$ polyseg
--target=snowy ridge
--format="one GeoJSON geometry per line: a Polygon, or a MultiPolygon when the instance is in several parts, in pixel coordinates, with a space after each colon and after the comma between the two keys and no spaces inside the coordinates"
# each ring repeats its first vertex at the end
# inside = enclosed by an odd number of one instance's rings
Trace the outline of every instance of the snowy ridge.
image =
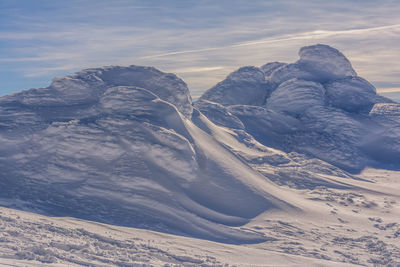
{"type": "Polygon", "coordinates": [[[264,74],[259,68],[247,66],[249,67],[243,67],[232,73],[223,81],[203,94],[200,99],[203,100],[207,100],[219,103],[225,105],[236,105],[240,104],[249,105],[263,105],[266,98],[268,96],[270,84],[265,81],[264,74]],[[242,89],[246,87],[246,91],[242,89]]]}
{"type": "MultiPolygon", "coordinates": [[[[389,195],[397,200],[398,194],[384,186],[374,189],[373,181],[355,175],[367,167],[400,170],[400,105],[378,95],[372,85],[358,76],[345,56],[337,50],[325,45],[316,45],[300,49],[300,59],[292,64],[273,62],[260,67],[242,67],[209,90],[193,105],[187,85],[174,74],[164,73],[154,68],[137,66],[121,67],[115,66],[84,70],[70,76],[54,79],[49,87],[29,90],[0,98],[0,204],[5,207],[29,211],[51,216],[72,217],[104,223],[138,228],[233,244],[266,244],[281,237],[267,227],[290,228],[303,227],[314,215],[323,221],[327,214],[341,223],[349,222],[353,230],[359,228],[357,215],[362,212],[365,220],[377,213],[372,200],[378,195],[389,195]],[[337,216],[336,204],[347,207],[343,216],[337,216]],[[290,226],[282,222],[281,218],[291,218],[290,226]],[[296,218],[303,218],[298,226],[296,218]]],[[[356,259],[353,255],[339,259],[322,251],[302,253],[291,245],[282,252],[356,263],[370,262],[365,258],[356,259]]],[[[385,253],[390,256],[386,262],[395,263],[398,249],[391,238],[396,238],[397,223],[389,240],[385,240],[388,249],[376,252],[379,263],[386,263],[378,257],[385,253]]],[[[377,238],[372,231],[368,237],[357,242],[368,244],[377,238]]],[[[396,202],[392,202],[389,211],[398,214],[396,202]]],[[[318,240],[310,229],[310,244],[318,240]]]]}
{"type": "Polygon", "coordinates": [[[116,67],[81,71],[70,77],[55,79],[49,88],[36,89],[6,97],[1,100],[2,116],[0,165],[2,170],[0,195],[6,206],[30,210],[57,216],[71,216],[120,225],[145,228],[233,243],[260,242],[267,237],[233,228],[244,224],[266,210],[283,210],[294,209],[294,205],[283,199],[276,186],[254,170],[236,158],[209,135],[201,130],[186,117],[191,115],[190,95],[181,98],[180,93],[188,90],[176,76],[164,74],[151,68],[131,67],[126,68],[116,67]],[[167,89],[161,93],[165,101],[157,95],[161,86],[159,82],[167,89]],[[40,97],[47,94],[42,103],[40,97]]]}
{"type": "MultiPolygon", "coordinates": [[[[230,121],[234,117],[239,119],[244,126],[244,130],[253,136],[261,143],[288,152],[296,152],[321,159],[347,171],[357,173],[367,166],[373,166],[398,169],[400,165],[399,151],[397,145],[389,148],[384,141],[369,137],[376,135],[377,131],[385,132],[398,127],[398,121],[382,129],[382,122],[376,119],[379,112],[397,106],[391,100],[376,94],[376,90],[371,84],[356,74],[347,58],[339,51],[326,45],[318,44],[300,49],[300,58],[296,63],[288,64],[275,62],[266,64],[257,70],[265,72],[264,79],[260,79],[258,83],[243,85],[240,89],[241,80],[234,81],[238,86],[233,90],[225,89],[219,85],[232,82],[232,73],[225,80],[206,92],[195,105],[204,114],[213,113],[208,110],[211,104],[203,105],[203,101],[211,101],[223,105],[230,113],[226,120],[230,121]],[[239,103],[231,102],[226,102],[226,99],[244,99],[237,91],[245,92],[252,96],[254,88],[264,88],[264,92],[253,98],[258,100],[251,102],[247,101],[239,103]],[[392,159],[371,156],[375,151],[379,151],[381,146],[392,159]]],[[[221,125],[222,117],[215,120],[212,115],[210,119],[221,125]]],[[[390,138],[395,138],[398,134],[392,133],[390,138]]],[[[398,117],[394,111],[391,116],[398,117]]],[[[254,74],[258,68],[253,67],[254,74]]]]}

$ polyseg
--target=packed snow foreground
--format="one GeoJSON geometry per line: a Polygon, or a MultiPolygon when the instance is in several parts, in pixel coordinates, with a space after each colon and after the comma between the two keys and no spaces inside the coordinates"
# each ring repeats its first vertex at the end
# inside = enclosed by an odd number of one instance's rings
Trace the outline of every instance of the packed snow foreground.
{"type": "Polygon", "coordinates": [[[185,83],[175,75],[161,72],[154,68],[136,66],[87,69],[66,77],[54,79],[49,87],[29,90],[0,98],[0,206],[0,260],[9,264],[48,264],[118,265],[131,266],[137,263],[156,264],[214,265],[225,264],[314,264],[335,265],[339,262],[358,264],[400,264],[400,104],[379,95],[370,83],[358,76],[345,56],[337,50],[325,44],[300,48],[300,60],[291,64],[275,62],[259,67],[243,67],[229,75],[226,79],[207,91],[194,104],[185,83]],[[244,253],[243,257],[229,256],[226,250],[236,254],[244,253]],[[51,218],[45,216],[74,217],[69,219],[51,218]],[[109,226],[82,221],[78,219],[113,225],[109,226]],[[150,239],[159,244],[150,246],[150,239]],[[101,235],[102,231],[109,231],[109,235],[101,235]]]}

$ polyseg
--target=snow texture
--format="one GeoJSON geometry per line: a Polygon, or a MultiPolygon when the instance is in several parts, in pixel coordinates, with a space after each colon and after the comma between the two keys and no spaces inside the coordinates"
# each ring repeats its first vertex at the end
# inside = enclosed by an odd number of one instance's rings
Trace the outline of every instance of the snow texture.
{"type": "MultiPolygon", "coordinates": [[[[193,105],[187,85],[176,76],[146,66],[108,67],[83,70],[71,76],[54,79],[49,87],[29,90],[0,98],[0,204],[5,207],[54,216],[72,217],[115,225],[132,227],[232,244],[252,244],[262,250],[248,250],[243,246],[230,246],[233,250],[254,255],[264,254],[266,249],[308,257],[357,264],[398,264],[399,247],[394,240],[400,236],[397,222],[399,197],[397,189],[384,183],[375,186],[375,180],[356,175],[368,167],[393,170],[393,177],[398,176],[400,168],[400,105],[377,94],[373,86],[358,76],[342,53],[326,45],[315,45],[300,49],[300,60],[291,64],[273,62],[260,67],[243,67],[209,90],[193,105]],[[319,227],[328,216],[335,221],[325,229],[319,227]],[[318,242],[322,250],[311,250],[318,242]],[[381,238],[376,229],[387,232],[381,238]],[[363,248],[362,256],[358,256],[359,248],[363,248]]],[[[186,247],[170,252],[150,246],[128,246],[128,241],[108,239],[62,226],[54,231],[69,244],[52,240],[37,247],[22,245],[22,239],[33,240],[29,235],[40,227],[25,220],[20,223],[8,215],[1,219],[3,230],[0,240],[17,246],[0,246],[0,257],[8,260],[91,265],[93,261],[105,264],[130,266],[141,261],[117,253],[141,253],[147,248],[145,259],[155,265],[162,263],[217,265],[226,262],[218,253],[213,260],[202,256],[189,257],[177,252],[186,247]],[[70,256],[71,248],[79,249],[80,260],[72,261],[70,256]],[[117,252],[108,263],[104,255],[117,248],[117,252]],[[74,236],[87,245],[74,244],[74,236]],[[28,229],[25,237],[21,229],[28,229]]],[[[276,263],[288,263],[288,258],[277,253],[276,263]]],[[[200,250],[206,240],[188,239],[196,243],[196,250],[200,250]]],[[[308,265],[313,260],[293,258],[295,262],[308,265]]],[[[46,225],[43,230],[46,237],[53,230],[46,225]]],[[[248,257],[247,262],[261,263],[248,257]]],[[[146,230],[145,235],[158,236],[146,230]]]]}
{"type": "Polygon", "coordinates": [[[308,108],[313,108],[319,106],[323,106],[324,104],[325,91],[322,85],[314,82],[295,79],[292,79],[280,84],[276,90],[272,94],[268,99],[266,104],[267,108],[275,111],[297,115],[304,113],[308,108]]]}
{"type": "Polygon", "coordinates": [[[349,112],[360,112],[365,111],[369,112],[375,103],[379,102],[376,97],[376,90],[373,85],[372,85],[365,80],[361,78],[357,77],[349,77],[351,78],[346,78],[332,82],[326,85],[326,91],[327,97],[330,102],[332,106],[345,110],[349,112]]]}
{"type": "Polygon", "coordinates": [[[264,73],[265,78],[268,79],[275,70],[284,66],[288,64],[280,62],[270,62],[272,63],[268,63],[262,66],[261,65],[261,69],[264,73]]]}
{"type": "Polygon", "coordinates": [[[263,71],[255,67],[242,67],[228,76],[225,80],[219,83],[201,96],[200,100],[207,100],[219,103],[223,105],[234,105],[238,104],[251,105],[263,105],[267,96],[270,94],[271,86],[265,79],[263,71]]]}
{"type": "Polygon", "coordinates": [[[314,81],[319,82],[319,79],[311,73],[303,69],[300,64],[295,63],[291,63],[293,64],[289,64],[283,65],[284,66],[278,68],[274,71],[271,74],[268,78],[268,80],[272,82],[272,84],[276,87],[283,83],[284,82],[292,79],[296,79],[310,81],[314,81]]]}
{"type": "MultiPolygon", "coordinates": [[[[48,88],[33,89],[2,98],[2,102],[11,102],[16,101],[26,106],[39,107],[71,106],[84,105],[89,105],[95,103],[107,88],[119,86],[134,86],[149,90],[162,99],[173,104],[185,116],[190,117],[192,110],[192,102],[190,94],[186,84],[174,74],[164,73],[152,67],[132,66],[126,67],[113,66],[101,68],[88,69],[78,72],[71,76],[63,77],[54,79],[48,88]]],[[[71,108],[72,111],[77,108],[71,108]]]]}
{"type": "MultiPolygon", "coordinates": [[[[399,137],[398,133],[399,120],[377,114],[385,108],[398,105],[391,100],[376,94],[376,89],[368,82],[356,74],[347,58],[336,49],[326,45],[319,44],[301,48],[299,52],[300,58],[296,63],[288,64],[275,62],[266,64],[260,68],[265,74],[265,81],[259,80],[260,84],[269,83],[270,89],[268,94],[260,94],[258,102],[246,103],[227,102],[223,99],[242,98],[237,87],[233,90],[225,89],[223,94],[219,94],[216,90],[217,86],[204,93],[208,100],[224,105],[231,114],[225,118],[234,116],[240,120],[244,126],[243,130],[249,133],[260,143],[289,153],[295,152],[320,159],[350,172],[357,173],[367,166],[400,169],[400,163],[398,143],[399,137]]],[[[210,110],[211,104],[205,105],[201,104],[203,97],[195,105],[215,123],[225,126],[218,116],[218,123],[210,110]]],[[[246,93],[247,87],[243,86],[241,91],[246,93]]],[[[220,84],[230,80],[230,76],[220,84]]],[[[394,111],[392,117],[398,118],[394,111]]]]}
{"type": "Polygon", "coordinates": [[[300,60],[296,63],[301,66],[301,68],[317,77],[321,81],[326,81],[339,79],[347,77],[353,77],[357,75],[353,69],[349,60],[338,50],[327,45],[319,44],[301,48],[299,52],[300,60]]]}
{"type": "Polygon", "coordinates": [[[292,190],[285,193],[293,195],[301,192],[302,198],[298,200],[303,207],[302,213],[264,214],[241,227],[268,237],[266,242],[248,245],[233,245],[133,228],[122,227],[69,218],[56,218],[0,207],[0,265],[5,266],[174,266],[364,266],[397,266],[400,262],[400,249],[398,240],[400,236],[399,211],[400,196],[398,189],[398,172],[367,169],[361,176],[366,182],[337,178],[335,180],[350,183],[355,186],[351,190],[320,187],[310,190],[292,190]]]}
{"type": "Polygon", "coordinates": [[[0,104],[2,111],[0,137],[1,197],[7,200],[8,206],[59,216],[70,216],[126,226],[132,226],[232,243],[248,243],[263,241],[265,237],[233,227],[242,225],[266,210],[278,210],[293,209],[294,205],[283,200],[274,184],[239,160],[210,136],[195,125],[176,108],[174,94],[180,95],[183,83],[174,76],[163,74],[151,68],[137,67],[122,68],[118,67],[108,67],[103,70],[98,69],[81,71],[71,77],[56,79],[49,88],[33,90],[2,98],[0,104]],[[173,99],[172,103],[162,99],[157,95],[159,78],[172,79],[172,85],[164,83],[168,93],[162,93],[165,99],[173,99]],[[46,97],[43,104],[34,93],[45,91],[46,97]],[[134,77],[125,77],[128,70],[134,77]],[[89,87],[89,93],[80,92],[89,87]],[[135,78],[139,69],[139,77],[136,83],[135,78]],[[60,92],[68,98],[60,98],[60,92]],[[70,94],[69,88],[77,89],[70,94]]]}

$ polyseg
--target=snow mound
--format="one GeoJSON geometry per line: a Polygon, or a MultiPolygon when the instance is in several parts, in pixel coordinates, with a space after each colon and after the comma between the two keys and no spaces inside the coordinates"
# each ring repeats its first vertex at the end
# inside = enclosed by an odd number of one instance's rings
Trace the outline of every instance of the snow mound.
{"type": "Polygon", "coordinates": [[[255,67],[243,67],[238,70],[230,74],[226,79],[207,91],[201,96],[200,100],[207,100],[222,104],[223,105],[234,105],[238,104],[253,105],[261,105],[265,104],[265,99],[270,93],[271,89],[269,83],[266,82],[264,76],[264,72],[255,67]]]}
{"type": "Polygon", "coordinates": [[[382,164],[389,164],[388,168],[397,168],[400,162],[400,104],[396,103],[379,103],[374,105],[369,114],[372,119],[379,125],[364,141],[363,149],[369,156],[382,164]]]}
{"type": "Polygon", "coordinates": [[[75,106],[79,105],[84,106],[92,105],[96,103],[107,88],[119,86],[134,86],[146,89],[150,91],[162,99],[174,105],[185,117],[190,117],[192,110],[192,102],[190,94],[186,84],[174,74],[164,73],[152,67],[132,66],[127,67],[113,66],[100,68],[88,69],[80,71],[71,76],[57,78],[53,79],[51,84],[48,88],[33,89],[5,97],[1,101],[16,102],[20,102],[23,106],[36,107],[75,106]]]}
{"type": "Polygon", "coordinates": [[[326,45],[320,44],[301,48],[299,52],[300,59],[296,63],[290,64],[285,64],[269,63],[263,66],[262,69],[270,65],[271,71],[268,71],[269,75],[269,79],[273,84],[278,85],[286,81],[294,78],[322,83],[344,78],[347,77],[353,77],[357,75],[348,59],[340,52],[334,48],[326,45]]]}
{"type": "Polygon", "coordinates": [[[312,73],[320,79],[318,80],[324,81],[333,80],[343,78],[349,76],[355,76],[357,75],[351,65],[350,61],[338,50],[327,45],[319,44],[301,48],[299,52],[300,59],[297,63],[306,71],[312,73]]]}
{"type": "Polygon", "coordinates": [[[302,68],[299,64],[295,63],[291,64],[287,64],[280,67],[274,70],[268,78],[272,83],[273,85],[278,86],[284,82],[293,79],[297,79],[311,81],[315,81],[319,82],[319,79],[314,74],[307,71],[302,68]]]}
{"type": "Polygon", "coordinates": [[[302,126],[302,132],[297,132],[290,137],[290,145],[291,149],[300,153],[305,153],[334,165],[347,171],[356,172],[363,169],[367,163],[367,158],[360,150],[360,139],[365,135],[368,130],[368,125],[364,125],[363,121],[359,121],[359,118],[350,116],[345,112],[329,107],[317,107],[312,109],[308,109],[301,118],[302,126]]]}
{"type": "Polygon", "coordinates": [[[179,111],[187,117],[191,115],[192,109],[192,102],[189,90],[185,82],[179,78],[174,74],[168,73],[164,73],[154,68],[130,65],[129,67],[122,67],[116,66],[85,70],[77,73],[74,75],[86,81],[93,81],[97,82],[99,78],[106,87],[123,86],[134,86],[146,89],[150,91],[162,99],[176,106],[179,111]]]}
{"type": "MultiPolygon", "coordinates": [[[[264,236],[241,230],[239,227],[264,211],[296,209],[278,191],[276,186],[235,156],[225,147],[214,139],[210,132],[204,131],[180,111],[174,103],[174,94],[183,88],[175,76],[167,77],[151,68],[137,67],[113,68],[93,69],[79,72],[73,76],[54,80],[51,87],[31,90],[0,99],[0,110],[5,112],[0,115],[0,198],[5,206],[57,216],[69,216],[120,225],[143,228],[230,243],[252,243],[266,240],[264,236]],[[159,80],[152,81],[154,74],[161,79],[174,80],[170,85],[165,82],[165,92],[158,86],[159,80]],[[140,70],[137,77],[122,74],[140,70]],[[171,86],[177,81],[177,90],[171,86]],[[163,94],[170,102],[158,96],[163,94]]],[[[231,126],[242,127],[238,119],[216,104],[214,108],[231,117],[231,126]]],[[[201,125],[212,124],[196,110],[193,118],[201,125]]]]}
{"type": "Polygon", "coordinates": [[[346,172],[358,172],[368,166],[400,169],[399,105],[376,95],[374,87],[356,75],[347,59],[335,49],[320,44],[300,50],[300,60],[295,64],[273,63],[258,67],[242,67],[205,93],[193,106],[187,85],[174,75],[163,73],[153,68],[136,66],[124,67],[108,67],[84,70],[70,76],[54,79],[50,87],[30,90],[0,98],[0,198],[2,205],[58,216],[69,216],[114,224],[148,229],[230,243],[252,243],[268,240],[264,235],[241,228],[263,212],[270,214],[300,211],[297,195],[290,194],[277,185],[306,189],[325,187],[350,189],[351,185],[336,181],[332,176],[350,180],[355,177],[346,172]]]}
{"type": "Polygon", "coordinates": [[[200,111],[208,116],[214,122],[221,126],[230,127],[220,121],[229,120],[233,116],[241,121],[244,127],[242,129],[254,137],[260,143],[289,153],[294,152],[317,158],[334,165],[347,171],[358,172],[367,166],[383,167],[385,162],[392,162],[391,169],[395,164],[400,169],[400,163],[397,159],[398,148],[396,140],[397,122],[399,117],[396,112],[397,106],[393,101],[377,94],[373,85],[357,75],[348,59],[336,49],[326,45],[318,44],[301,48],[299,52],[300,59],[296,62],[289,64],[274,62],[265,64],[260,68],[264,73],[264,81],[260,78],[256,81],[269,85],[268,94],[258,94],[258,102],[246,101],[238,101],[243,99],[242,95],[248,93],[248,87],[244,84],[248,79],[244,77],[242,85],[240,75],[236,75],[235,86],[230,87],[229,78],[219,84],[226,84],[225,93],[215,90],[217,86],[204,93],[205,97],[211,101],[224,105],[229,114],[220,112],[217,120],[210,105],[201,105],[200,111]],[[380,148],[389,156],[372,156],[380,148]],[[378,139],[378,135],[387,137],[378,139]],[[387,143],[394,143],[391,148],[387,143]],[[368,147],[375,147],[371,151],[368,147]]]}
{"type": "Polygon", "coordinates": [[[213,102],[206,100],[201,100],[195,103],[195,107],[199,109],[207,118],[217,125],[235,129],[244,129],[243,123],[235,116],[224,106],[218,103],[213,102]]]}
{"type": "Polygon", "coordinates": [[[329,101],[332,106],[345,110],[349,112],[360,112],[365,111],[368,113],[372,107],[377,101],[376,91],[375,87],[365,80],[359,77],[350,77],[343,79],[339,80],[326,84],[326,94],[329,101]]]}
{"type": "Polygon", "coordinates": [[[260,67],[262,68],[259,68],[263,71],[266,78],[267,79],[275,70],[284,66],[288,64],[284,63],[278,62],[270,62],[272,63],[268,63],[260,67]]]}
{"type": "Polygon", "coordinates": [[[324,97],[325,91],[322,85],[314,82],[295,79],[293,79],[280,84],[279,86],[272,94],[268,99],[266,105],[269,109],[281,112],[283,112],[295,115],[303,113],[307,109],[311,107],[324,105],[324,97]]]}

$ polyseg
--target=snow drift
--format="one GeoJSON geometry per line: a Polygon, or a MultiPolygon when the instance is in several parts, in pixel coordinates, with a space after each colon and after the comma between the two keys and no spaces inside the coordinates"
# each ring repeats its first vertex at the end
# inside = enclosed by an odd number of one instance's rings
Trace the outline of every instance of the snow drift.
{"type": "Polygon", "coordinates": [[[185,83],[175,75],[161,72],[153,68],[136,66],[122,67],[108,67],[84,70],[63,78],[56,78],[49,87],[25,91],[0,98],[0,203],[4,206],[33,211],[54,216],[70,216],[114,224],[155,230],[232,243],[248,243],[266,240],[265,236],[243,230],[239,227],[263,212],[295,212],[300,210],[294,198],[275,184],[283,184],[299,188],[313,188],[321,185],[338,188],[349,186],[324,177],[325,173],[347,178],[353,178],[347,171],[358,171],[371,164],[400,169],[399,105],[378,95],[371,84],[356,75],[349,61],[337,50],[325,45],[317,45],[300,49],[300,60],[294,64],[270,63],[260,67],[244,67],[229,75],[226,79],[209,90],[194,105],[185,83]]]}

